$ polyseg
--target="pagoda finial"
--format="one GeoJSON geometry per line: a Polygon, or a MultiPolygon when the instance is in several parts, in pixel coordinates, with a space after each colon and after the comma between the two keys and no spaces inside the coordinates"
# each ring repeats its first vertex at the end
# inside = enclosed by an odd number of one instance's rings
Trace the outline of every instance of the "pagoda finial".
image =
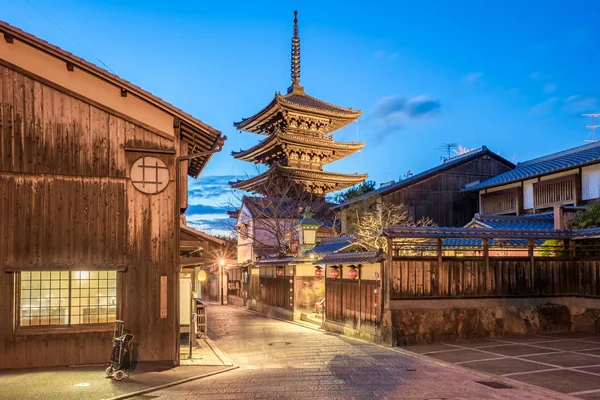
{"type": "Polygon", "coordinates": [[[294,11],[294,23],[292,43],[291,66],[291,71],[292,85],[288,89],[288,93],[289,93],[295,90],[298,91],[302,91],[302,87],[300,85],[300,42],[298,24],[298,11],[294,11]]]}

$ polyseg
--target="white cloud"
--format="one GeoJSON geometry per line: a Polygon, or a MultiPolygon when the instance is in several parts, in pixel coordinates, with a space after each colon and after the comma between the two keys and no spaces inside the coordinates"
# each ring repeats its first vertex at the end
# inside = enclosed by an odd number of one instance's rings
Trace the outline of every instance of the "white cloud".
{"type": "Polygon", "coordinates": [[[471,85],[475,84],[480,81],[483,75],[481,72],[473,72],[468,74],[463,78],[463,82],[466,84],[471,85]]]}
{"type": "Polygon", "coordinates": [[[534,106],[530,109],[530,113],[533,115],[541,116],[549,114],[553,111],[555,104],[559,101],[559,97],[551,97],[538,104],[534,106]]]}
{"type": "Polygon", "coordinates": [[[545,94],[549,94],[555,91],[557,87],[557,85],[552,83],[548,83],[544,85],[543,92],[545,94]]]}

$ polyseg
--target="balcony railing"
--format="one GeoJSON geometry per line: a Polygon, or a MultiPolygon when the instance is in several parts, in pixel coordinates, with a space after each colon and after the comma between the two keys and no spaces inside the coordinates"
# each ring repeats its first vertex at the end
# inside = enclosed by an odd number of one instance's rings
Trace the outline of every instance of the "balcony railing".
{"type": "Polygon", "coordinates": [[[520,187],[515,187],[490,193],[482,194],[481,197],[481,212],[484,214],[506,214],[511,213],[520,214],[522,210],[522,191],[520,187]]]}
{"type": "Polygon", "coordinates": [[[537,182],[533,184],[534,203],[534,208],[538,209],[560,205],[575,205],[579,202],[581,189],[579,182],[579,175],[576,174],[549,180],[537,182]]]}

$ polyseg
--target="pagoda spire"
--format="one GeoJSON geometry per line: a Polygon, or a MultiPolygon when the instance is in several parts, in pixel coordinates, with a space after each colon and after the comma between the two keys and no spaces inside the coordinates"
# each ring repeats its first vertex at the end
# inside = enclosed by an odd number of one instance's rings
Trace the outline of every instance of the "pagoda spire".
{"type": "Polygon", "coordinates": [[[299,92],[303,92],[303,88],[300,84],[300,43],[298,23],[298,11],[294,11],[294,22],[292,43],[291,64],[291,73],[292,85],[288,89],[288,93],[291,93],[293,91],[299,92]]]}

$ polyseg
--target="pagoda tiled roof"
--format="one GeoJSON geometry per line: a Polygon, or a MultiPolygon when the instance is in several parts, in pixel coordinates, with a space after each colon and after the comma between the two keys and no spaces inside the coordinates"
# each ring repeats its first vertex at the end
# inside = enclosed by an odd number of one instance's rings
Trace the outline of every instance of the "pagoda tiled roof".
{"type": "Polygon", "coordinates": [[[234,126],[238,129],[253,133],[268,134],[268,132],[264,132],[261,127],[262,123],[278,117],[278,114],[290,111],[295,112],[301,112],[318,117],[329,119],[331,122],[323,133],[328,133],[338,129],[361,117],[362,111],[349,108],[345,108],[334,105],[305,94],[303,90],[296,89],[285,95],[276,92],[274,99],[264,108],[254,115],[239,122],[234,122],[234,126]]]}
{"type": "Polygon", "coordinates": [[[276,179],[282,177],[286,177],[290,179],[303,181],[304,180],[316,183],[330,183],[336,185],[331,191],[343,189],[354,185],[360,183],[365,180],[368,176],[367,174],[347,174],[330,172],[315,170],[311,170],[275,165],[265,172],[256,176],[244,180],[230,181],[229,183],[233,188],[247,191],[251,191],[260,193],[260,187],[270,180],[276,179]]]}
{"type": "Polygon", "coordinates": [[[330,138],[315,137],[299,134],[279,133],[270,136],[249,149],[237,152],[233,151],[232,155],[237,159],[256,162],[256,158],[262,155],[272,152],[278,145],[285,144],[295,144],[307,148],[327,150],[335,150],[335,154],[327,161],[331,162],[344,157],[362,149],[366,143],[362,142],[337,142],[330,138]]]}

